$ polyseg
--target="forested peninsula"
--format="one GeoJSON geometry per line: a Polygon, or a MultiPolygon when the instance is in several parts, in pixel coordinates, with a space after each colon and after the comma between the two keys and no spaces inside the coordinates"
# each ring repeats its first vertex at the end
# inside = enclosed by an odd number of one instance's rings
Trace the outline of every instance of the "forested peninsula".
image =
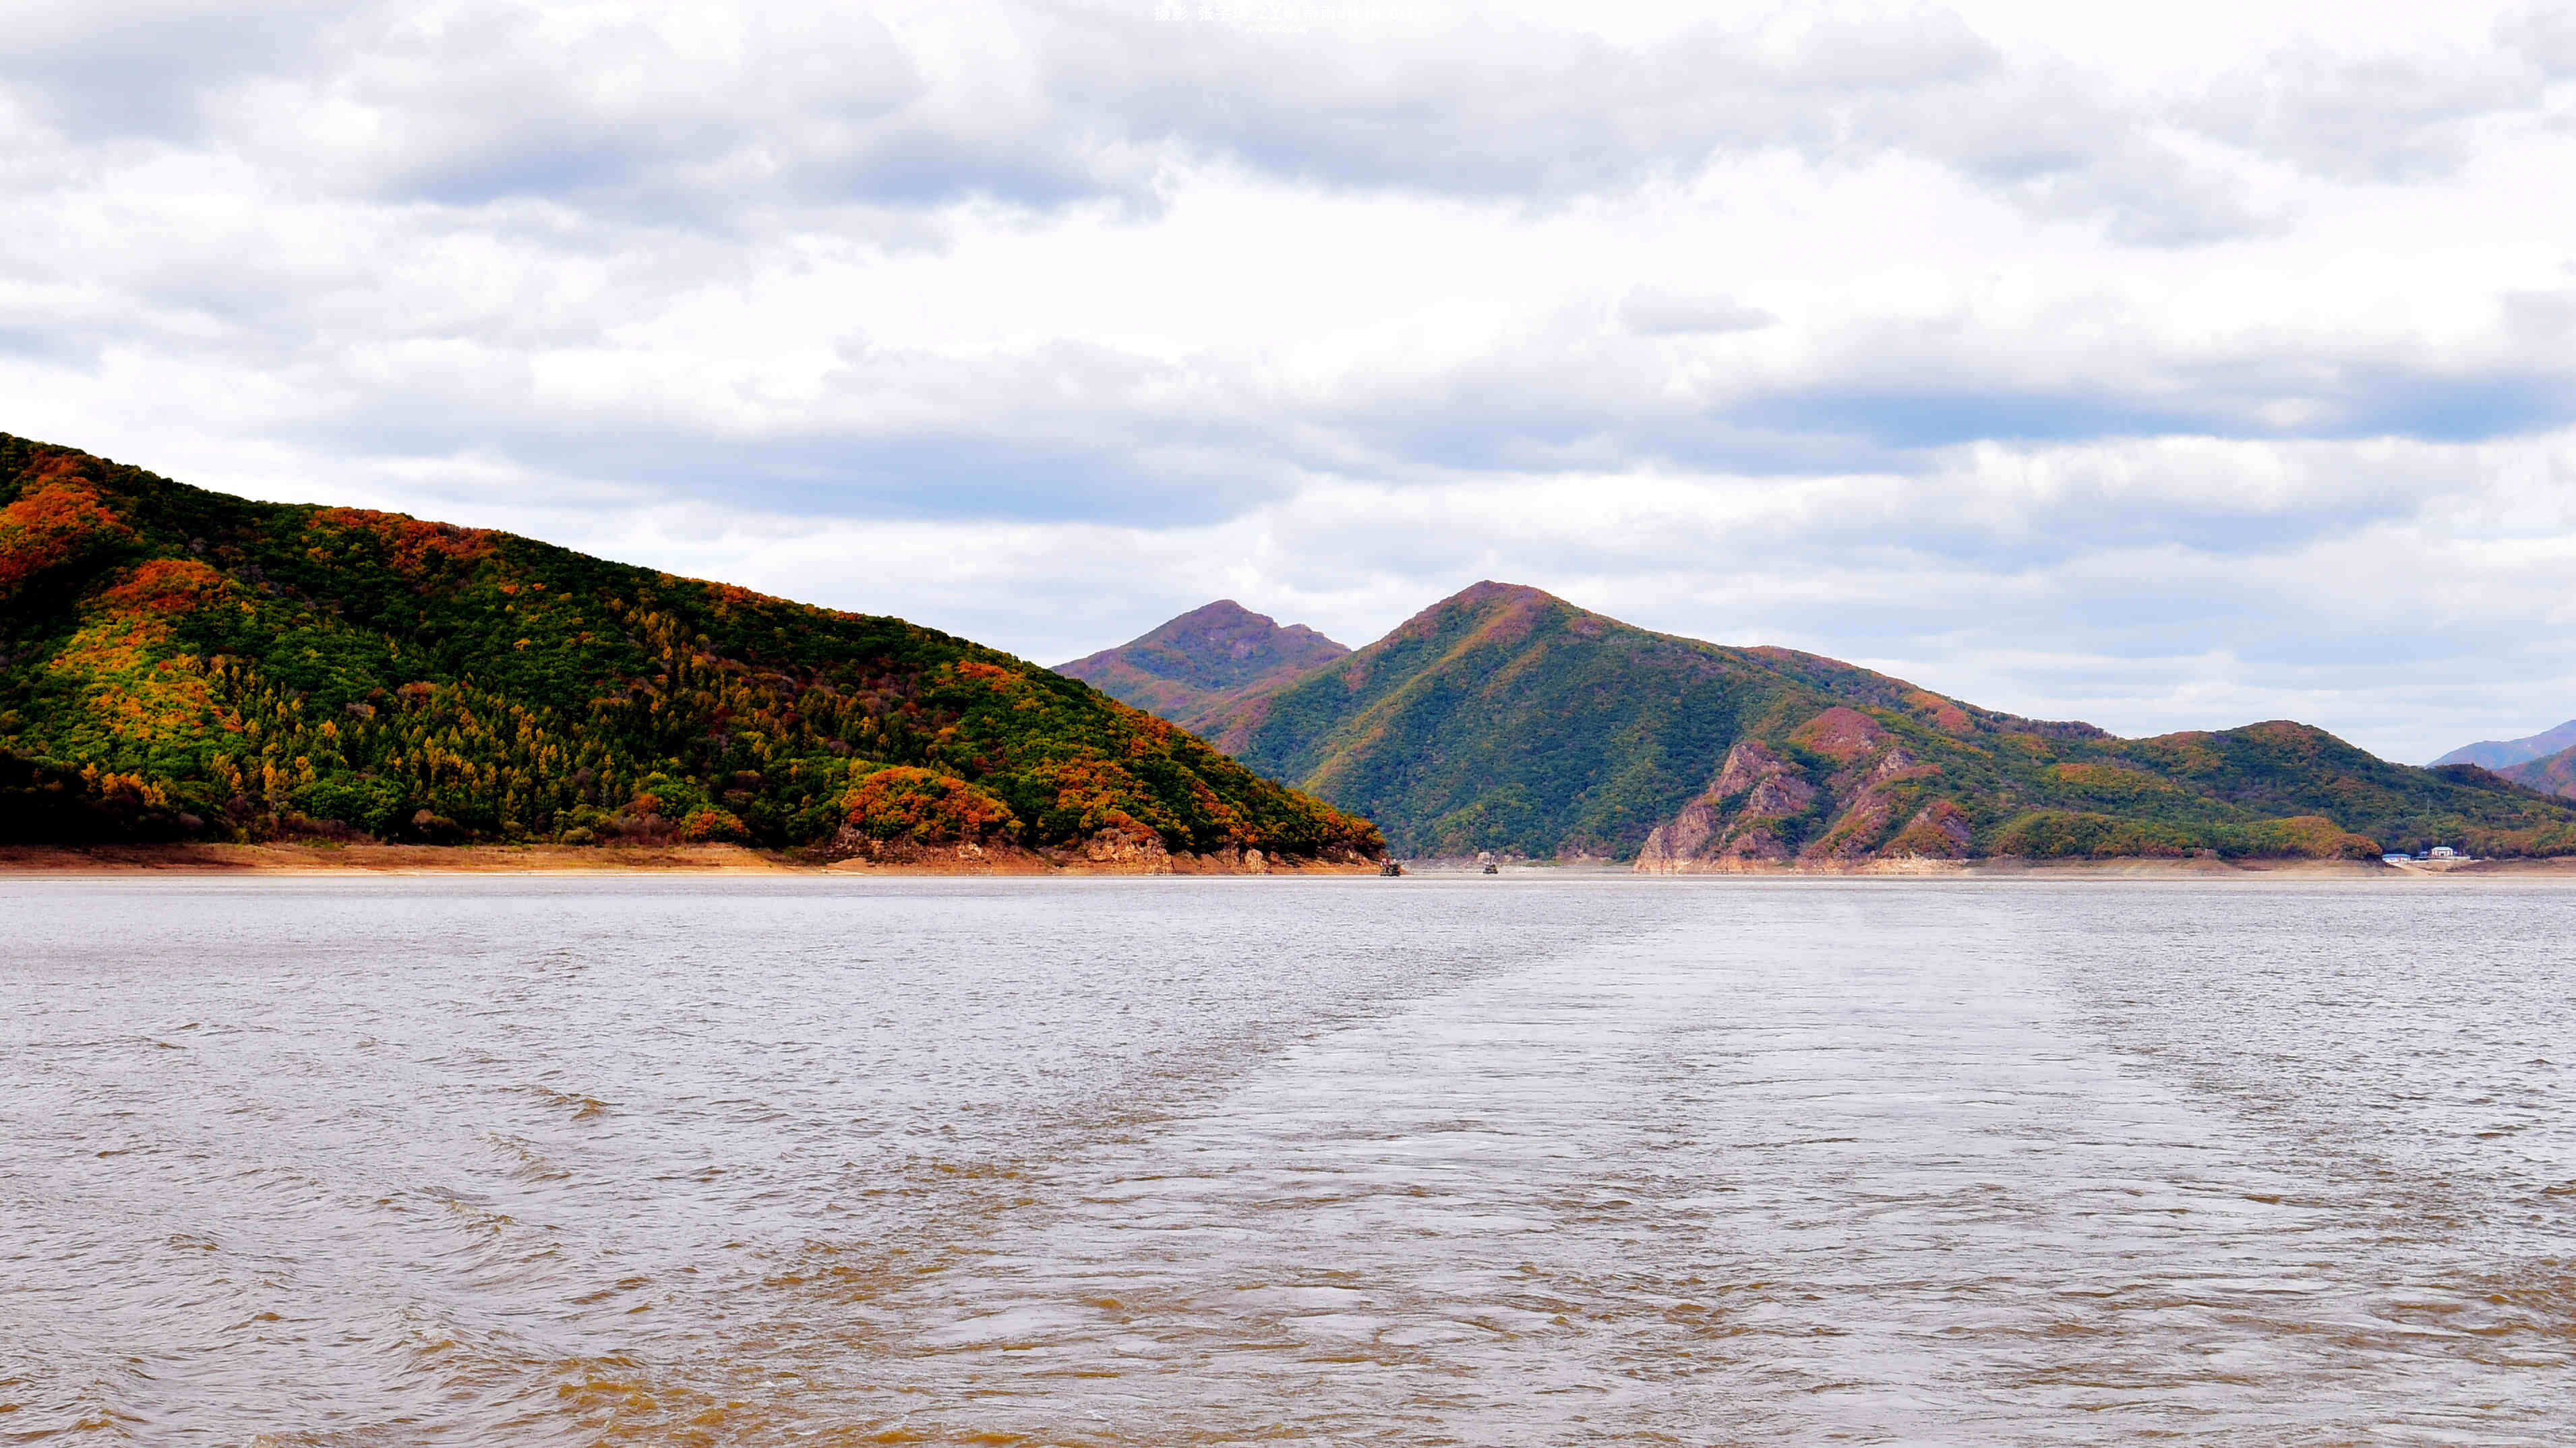
{"type": "Polygon", "coordinates": [[[358,509],[262,503],[195,488],[74,450],[0,434],[0,841],[24,844],[307,841],[661,846],[731,841],[813,859],[938,865],[1014,859],[1033,865],[1161,870],[1368,866],[1384,854],[1374,825],[1249,770],[1183,730],[1034,664],[903,620],[842,613],[591,557],[526,538],[358,509]]]}

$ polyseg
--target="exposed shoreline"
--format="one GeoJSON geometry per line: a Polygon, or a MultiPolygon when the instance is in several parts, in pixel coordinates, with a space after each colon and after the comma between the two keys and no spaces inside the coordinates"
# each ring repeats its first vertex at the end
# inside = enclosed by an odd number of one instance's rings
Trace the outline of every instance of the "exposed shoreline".
{"type": "MultiPolygon", "coordinates": [[[[1614,875],[1647,879],[1840,878],[2237,878],[2318,877],[2389,880],[2448,876],[2576,878],[2576,857],[2494,859],[2395,866],[2376,860],[2284,858],[2235,859],[2152,857],[2035,860],[2006,857],[1971,860],[1895,859],[1825,867],[1792,863],[1741,863],[1730,868],[1640,872],[1618,862],[1593,860],[1501,862],[1504,874],[1614,875]]],[[[1404,861],[1409,873],[1475,875],[1482,871],[1477,861],[1445,860],[1404,861]]]]}
{"type": "Polygon", "coordinates": [[[284,875],[396,874],[699,874],[949,876],[1055,876],[1331,874],[1376,874],[1378,865],[1279,859],[1248,869],[1240,859],[1189,855],[1096,860],[1070,854],[1057,858],[1019,850],[966,850],[893,862],[853,858],[829,862],[727,844],[641,846],[339,844],[302,843],[57,846],[0,846],[0,876],[97,874],[284,875]]]}
{"type": "MultiPolygon", "coordinates": [[[[0,846],[0,876],[183,874],[187,875],[706,874],[1010,877],[1196,875],[1375,875],[1376,863],[1275,859],[1250,868],[1238,857],[1189,855],[1093,859],[1069,852],[1059,856],[1016,850],[928,852],[902,862],[848,858],[830,863],[737,845],[610,846],[341,844],[303,843],[58,846],[0,846]]],[[[1825,870],[1788,864],[1681,873],[1639,872],[1612,861],[1507,862],[1504,874],[1693,879],[1730,878],[2333,878],[2390,880],[2447,876],[2576,879],[2576,858],[2480,860],[2436,867],[2390,865],[2377,861],[2285,859],[2232,860],[2137,857],[2094,860],[1889,860],[1825,870]]],[[[1409,875],[1480,875],[1481,866],[1471,861],[1404,861],[1409,875]]]]}

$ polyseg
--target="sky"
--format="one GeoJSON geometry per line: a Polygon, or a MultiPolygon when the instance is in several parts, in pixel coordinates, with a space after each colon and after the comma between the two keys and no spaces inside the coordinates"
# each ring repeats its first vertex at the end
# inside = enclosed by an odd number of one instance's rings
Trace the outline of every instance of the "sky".
{"type": "Polygon", "coordinates": [[[75,446],[207,487],[503,527],[616,558],[948,629],[1047,664],[1090,653],[1219,596],[1358,645],[1479,578],[1532,584],[1628,622],[1722,642],[1787,644],[1870,665],[1979,704],[2139,734],[2297,717],[2402,761],[2576,716],[2576,4],[1751,5],[1041,4],[914,0],[842,7],[549,3],[0,3],[0,430],[75,446]]]}

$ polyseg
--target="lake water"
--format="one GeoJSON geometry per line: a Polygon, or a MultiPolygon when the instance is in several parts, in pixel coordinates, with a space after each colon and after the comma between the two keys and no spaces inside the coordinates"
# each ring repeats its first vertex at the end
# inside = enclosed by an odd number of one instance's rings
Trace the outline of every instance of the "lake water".
{"type": "Polygon", "coordinates": [[[1555,879],[867,880],[0,880],[0,1442],[203,1444],[1607,1442],[1718,1444],[2564,1444],[2576,1414],[2576,888],[2465,882],[1976,882],[1555,879]]]}

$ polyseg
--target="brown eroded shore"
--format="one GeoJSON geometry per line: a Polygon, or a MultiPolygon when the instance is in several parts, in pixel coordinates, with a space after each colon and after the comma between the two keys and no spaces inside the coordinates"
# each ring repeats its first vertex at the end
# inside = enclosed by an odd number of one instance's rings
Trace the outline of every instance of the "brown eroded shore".
{"type": "Polygon", "coordinates": [[[2576,880],[2576,858],[2490,859],[2394,866],[2375,860],[2152,858],[2135,857],[2100,860],[2046,861],[1999,859],[1970,862],[1959,871],[1973,876],[2276,877],[2330,877],[2397,880],[2447,877],[2550,877],[2576,880]]]}
{"type": "Polygon", "coordinates": [[[338,844],[322,842],[63,846],[0,846],[0,875],[127,874],[155,873],[204,875],[377,873],[381,874],[608,873],[837,874],[960,876],[1144,875],[1149,874],[1375,874],[1376,864],[1270,859],[1250,868],[1239,858],[1182,853],[1166,857],[1093,860],[1072,853],[1056,856],[1020,850],[923,850],[910,859],[881,862],[855,858],[831,862],[727,844],[640,846],[338,844]]]}
{"type": "MultiPolygon", "coordinates": [[[[2576,881],[2576,857],[2541,859],[2485,859],[2438,865],[2391,866],[2376,860],[2322,860],[2302,858],[2237,859],[2153,857],[2039,860],[2006,857],[1972,860],[1888,859],[1830,866],[1793,863],[1731,862],[1727,868],[1638,872],[1626,864],[1589,859],[1561,861],[1503,861],[1506,874],[1620,875],[1670,879],[1932,877],[1980,879],[2007,878],[2338,878],[2390,880],[2449,876],[2561,878],[2576,881]]],[[[1406,860],[1407,872],[1427,874],[1479,874],[1482,866],[1472,859],[1406,860]]]]}

